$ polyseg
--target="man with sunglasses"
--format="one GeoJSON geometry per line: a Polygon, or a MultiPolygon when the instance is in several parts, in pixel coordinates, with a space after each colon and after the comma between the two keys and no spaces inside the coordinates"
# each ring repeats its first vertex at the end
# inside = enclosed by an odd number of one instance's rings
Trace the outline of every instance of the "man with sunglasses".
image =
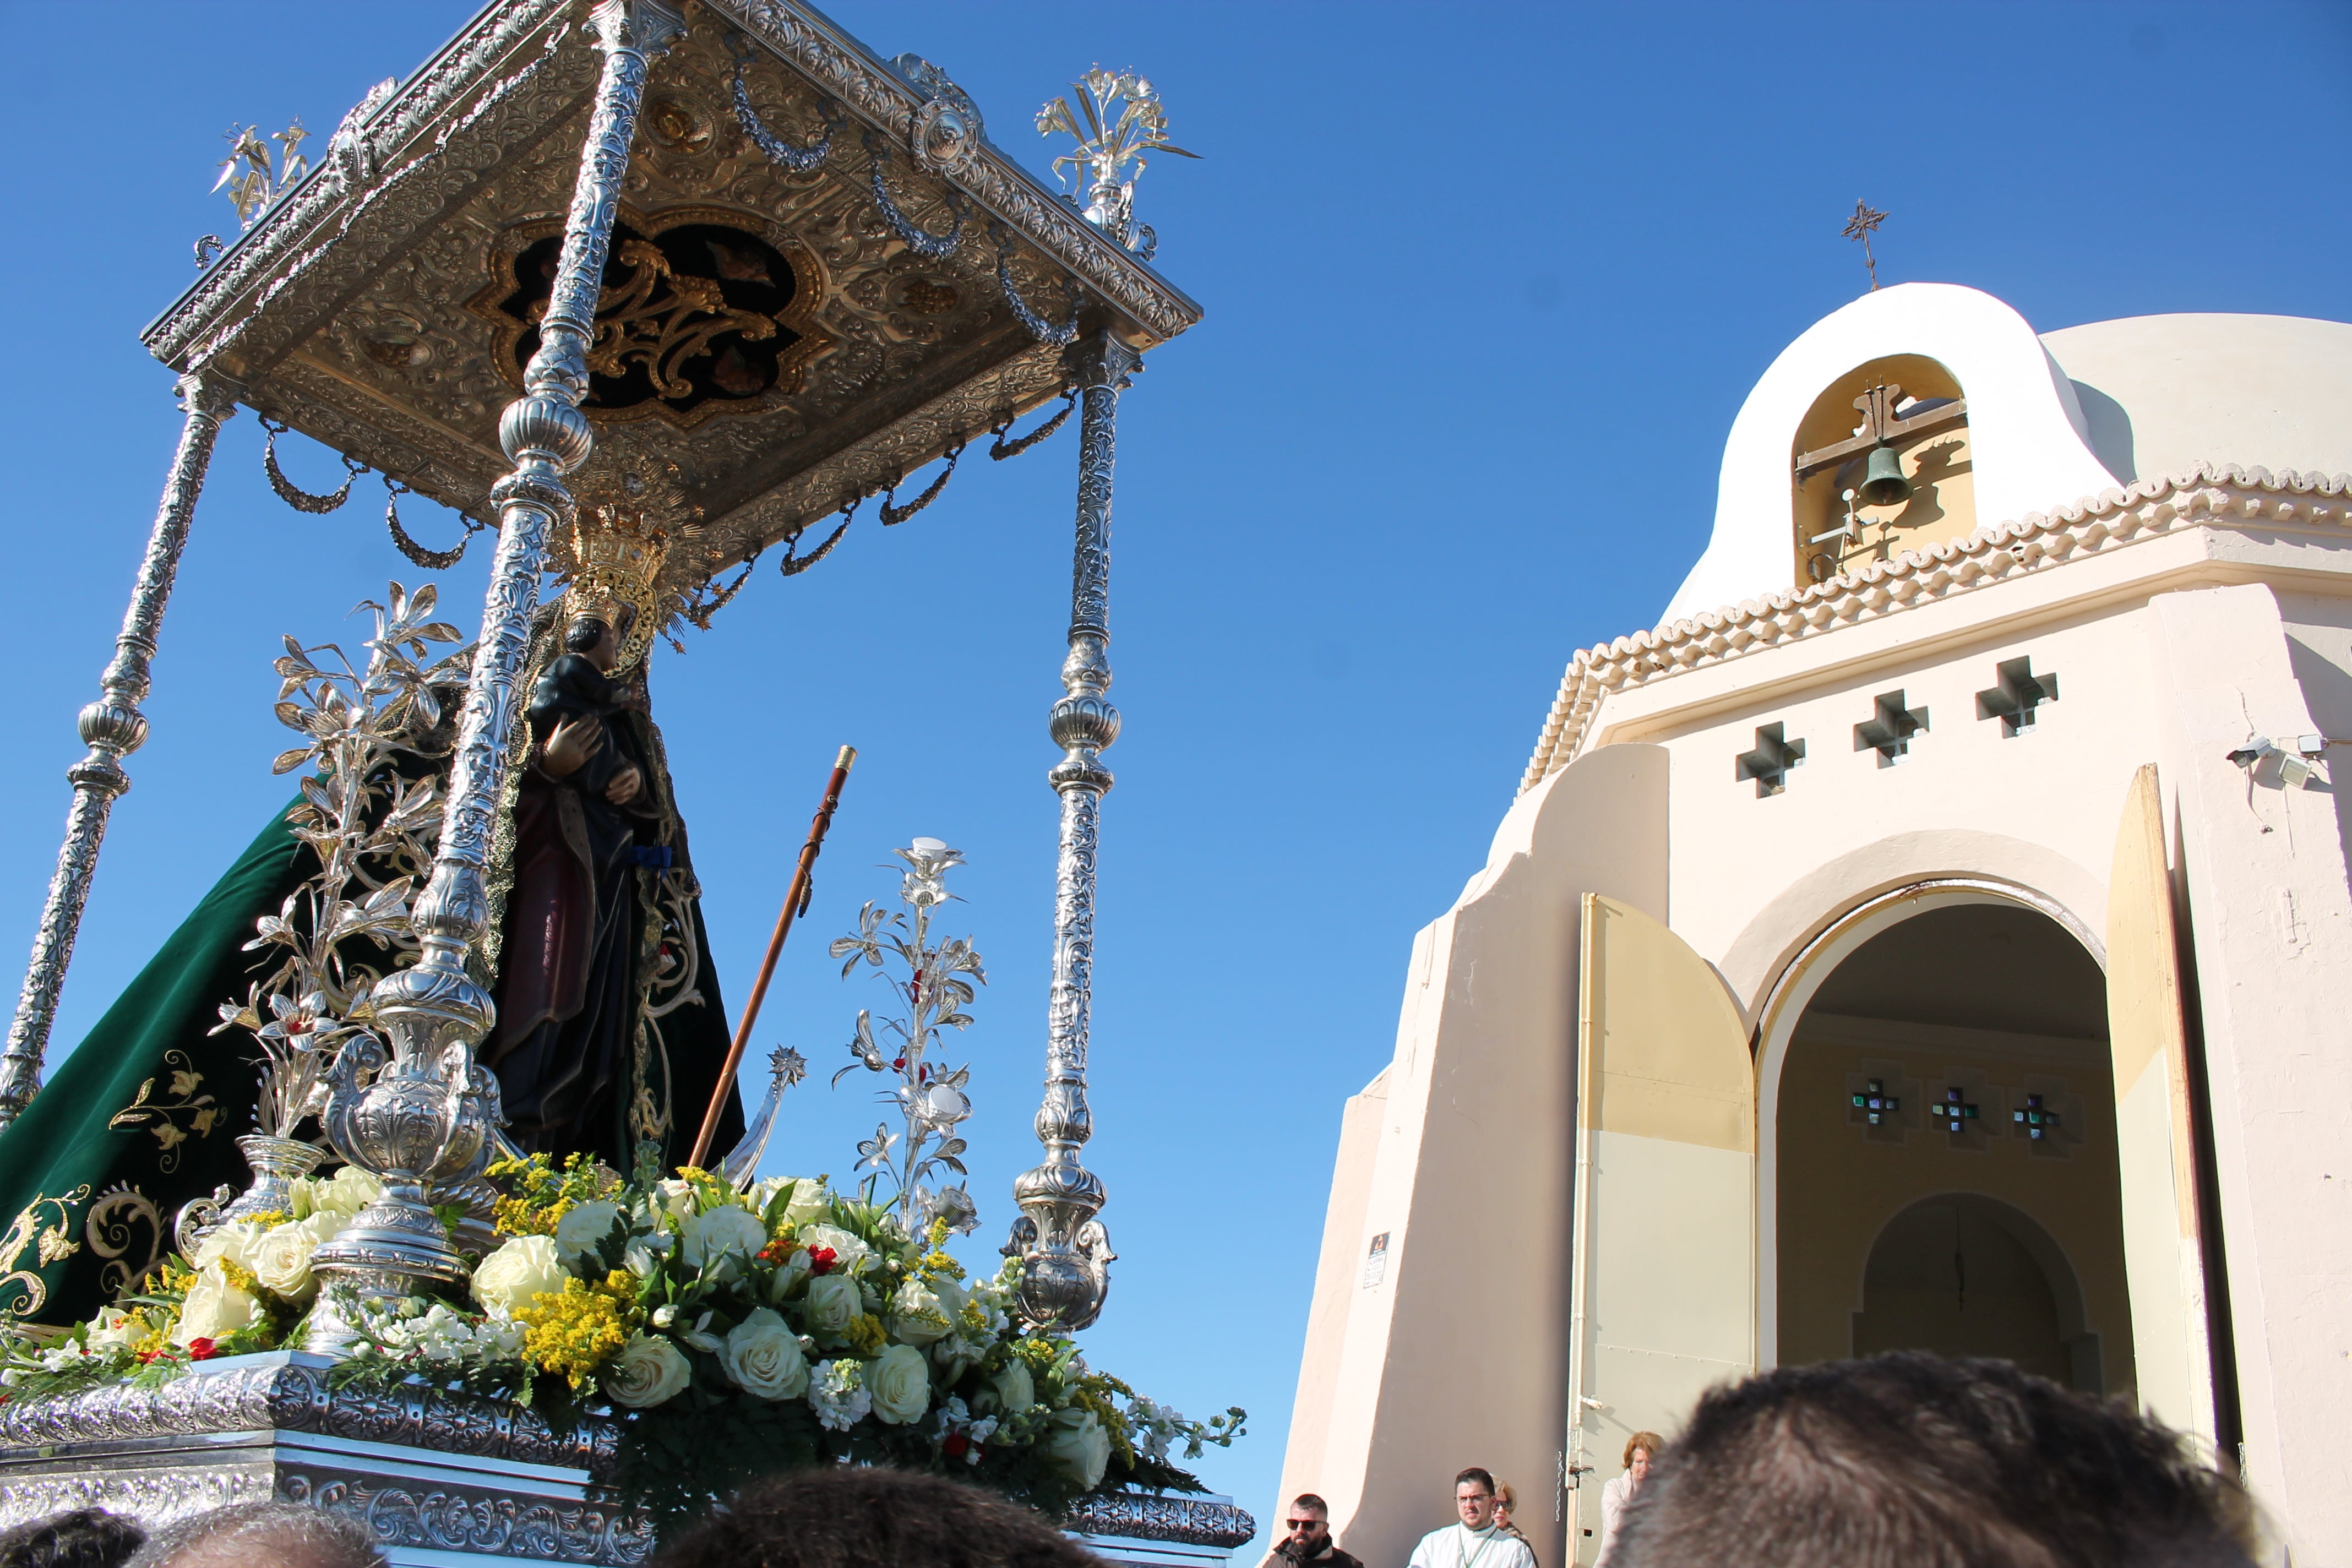
{"type": "Polygon", "coordinates": [[[1261,1568],[1364,1568],[1359,1560],[1336,1547],[1328,1528],[1328,1509],[1325,1500],[1314,1493],[1302,1493],[1291,1502],[1286,1521],[1287,1533],[1269,1555],[1261,1568]]]}

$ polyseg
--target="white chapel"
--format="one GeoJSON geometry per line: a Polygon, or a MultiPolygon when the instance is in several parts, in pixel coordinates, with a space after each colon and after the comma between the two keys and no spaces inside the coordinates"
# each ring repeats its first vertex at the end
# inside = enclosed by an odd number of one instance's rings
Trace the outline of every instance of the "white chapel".
{"type": "Polygon", "coordinates": [[[1371,1564],[1402,1563],[1415,1536],[1444,1521],[1451,1475],[1475,1463],[1513,1482],[1542,1563],[1592,1562],[1601,1494],[1633,1431],[1672,1433],[1702,1389],[1756,1369],[1909,1347],[2003,1358],[2081,1390],[2133,1399],[2243,1476],[2297,1563],[2352,1563],[2352,323],[2244,315],[2147,316],[2042,332],[1980,290],[1910,283],[1869,293],[1801,335],[1762,375],[1728,432],[1712,539],[1654,627],[1575,653],[1484,867],[1412,945],[1393,1058],[1346,1107],[1282,1486],[1328,1497],[1341,1546],[1371,1564]]]}

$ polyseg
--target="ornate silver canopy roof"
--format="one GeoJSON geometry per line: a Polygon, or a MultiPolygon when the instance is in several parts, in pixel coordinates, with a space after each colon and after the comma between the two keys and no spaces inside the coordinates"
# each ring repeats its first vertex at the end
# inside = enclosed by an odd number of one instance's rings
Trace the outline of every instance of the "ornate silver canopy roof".
{"type": "MultiPolygon", "coordinates": [[[[603,314],[628,313],[585,411],[597,426],[598,467],[638,454],[677,463],[698,518],[671,550],[663,585],[681,592],[1066,388],[1062,350],[1031,327],[1072,318],[1145,349],[1195,324],[1200,307],[986,140],[978,110],[942,72],[909,54],[887,63],[797,0],[703,0],[687,37],[653,66],[615,230],[603,314]],[[739,80],[754,118],[738,118],[739,80]]],[[[597,82],[599,57],[569,0],[494,0],[419,71],[353,109],[309,177],[272,205],[142,336],[176,370],[211,367],[242,384],[241,401],[457,510],[489,518],[488,490],[509,470],[497,429],[535,340],[533,286],[551,268],[597,82]]]]}

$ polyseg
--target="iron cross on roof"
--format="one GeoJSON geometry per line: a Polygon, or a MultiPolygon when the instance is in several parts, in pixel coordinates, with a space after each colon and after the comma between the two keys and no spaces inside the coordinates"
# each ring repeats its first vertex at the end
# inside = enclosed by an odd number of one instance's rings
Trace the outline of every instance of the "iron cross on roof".
{"type": "Polygon", "coordinates": [[[1858,199],[1854,212],[1842,231],[1844,237],[1860,241],[1863,247],[1872,291],[1876,291],[1878,287],[1869,237],[1880,226],[1888,215],[1885,212],[1870,208],[1865,202],[1858,199]]]}

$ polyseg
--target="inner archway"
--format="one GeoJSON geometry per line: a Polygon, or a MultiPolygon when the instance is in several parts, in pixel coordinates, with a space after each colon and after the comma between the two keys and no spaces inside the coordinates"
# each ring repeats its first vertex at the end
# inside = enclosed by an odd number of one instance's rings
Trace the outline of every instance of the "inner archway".
{"type": "Polygon", "coordinates": [[[1924,1349],[1948,1355],[1991,1356],[2087,1393],[2104,1393],[2099,1335],[2084,1324],[2080,1284],[2064,1252],[2028,1213],[1972,1193],[1948,1193],[1923,1200],[1904,1210],[1879,1234],[1864,1266],[1861,1308],[1852,1315],[1852,1346],[1855,1356],[1898,1349],[1924,1349]]]}
{"type": "Polygon", "coordinates": [[[1773,1107],[1778,1361],[1796,1364],[1900,1348],[1997,1357],[2090,1393],[2128,1393],[2133,1378],[2104,975],[2098,960],[2061,923],[2023,902],[1979,898],[1965,902],[1925,902],[1882,924],[1811,984],[1789,1035],[1773,1107]]]}

